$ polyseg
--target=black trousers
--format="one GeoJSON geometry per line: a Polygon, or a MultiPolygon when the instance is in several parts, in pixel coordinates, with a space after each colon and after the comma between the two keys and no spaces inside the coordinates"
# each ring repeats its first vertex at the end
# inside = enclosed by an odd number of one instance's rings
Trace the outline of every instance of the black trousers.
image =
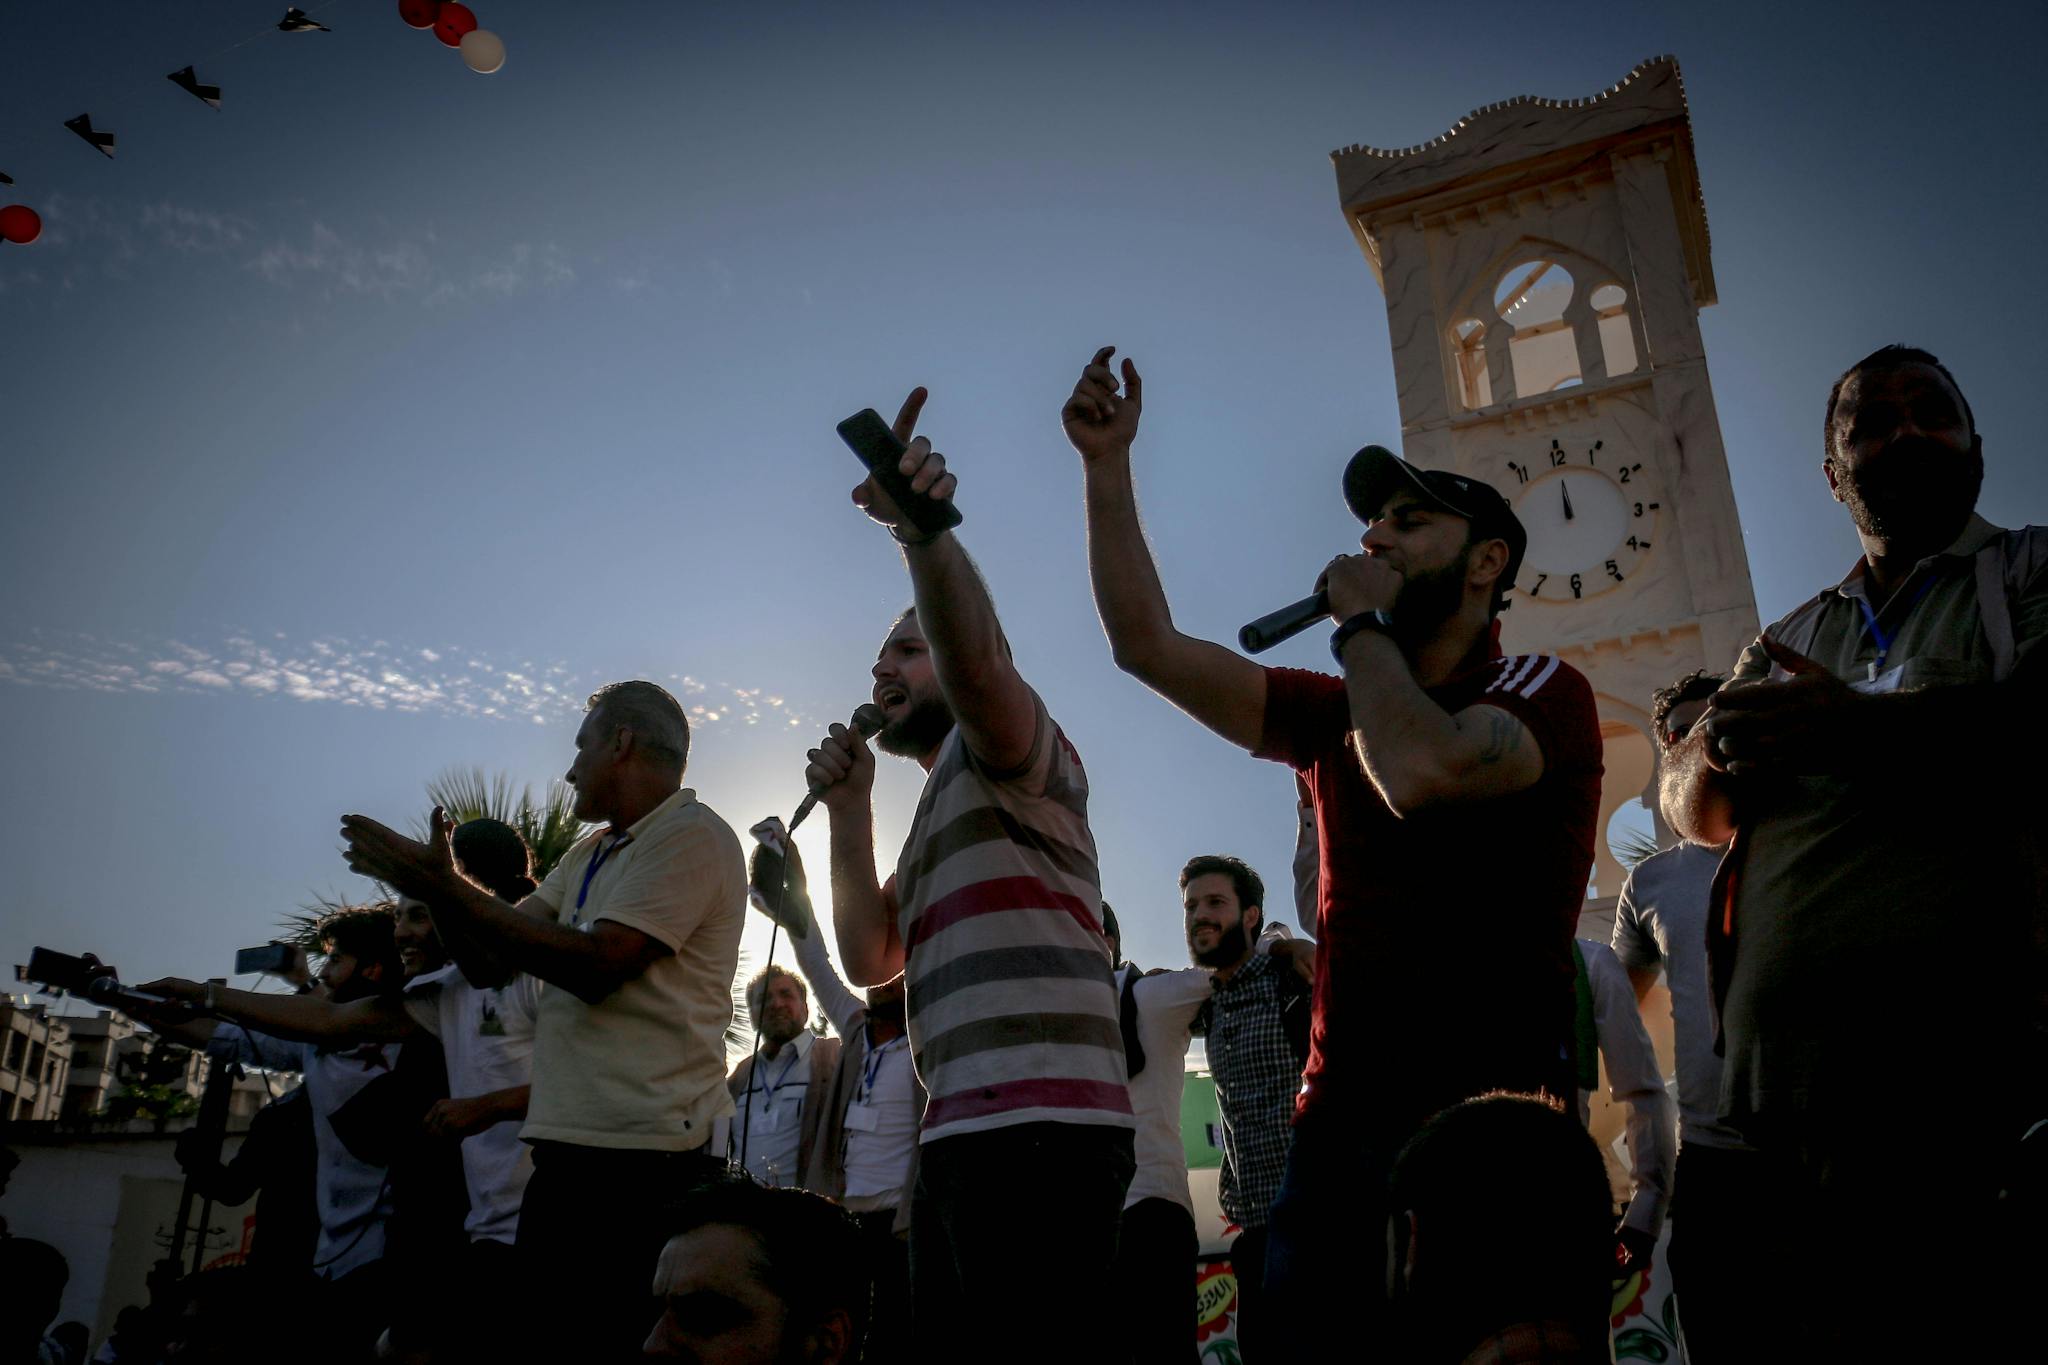
{"type": "MultiPolygon", "coordinates": [[[[1751,1160],[1750,1235],[1739,1254],[1776,1274],[1782,1300],[1785,1267],[1797,1267],[1806,1311],[1771,1315],[1772,1301],[1751,1293],[1738,1301],[1744,1362],[1999,1360],[2038,1357],[2038,1335],[2027,1313],[2013,1308],[2038,1296],[2043,1274],[2039,1219],[2013,1220],[2001,1192],[2018,1125],[2001,1117],[1974,1111],[1962,1133],[1906,1125],[1923,1116],[1874,1106],[1871,1121],[1770,1143],[1751,1160]]],[[[1683,1264],[1673,1255],[1682,1329],[1693,1336],[1684,1274],[1699,1258],[1683,1264]]],[[[1682,1163],[1674,1187],[1674,1220],[1683,1219],[1685,1168],[1682,1163]]]]}
{"type": "Polygon", "coordinates": [[[1172,1199],[1147,1198],[1123,1210],[1115,1270],[1111,1282],[1122,1303],[1127,1359],[1136,1365],[1191,1365],[1195,1358],[1195,1264],[1199,1241],[1193,1215],[1172,1199]]]}
{"type": "Polygon", "coordinates": [[[862,1232],[872,1279],[870,1313],[863,1358],[878,1365],[909,1360],[910,1328],[909,1242],[893,1230],[899,1212],[895,1209],[884,1209],[855,1215],[862,1232]]]}
{"type": "Polygon", "coordinates": [[[1044,1359],[1043,1331],[1026,1323],[1058,1324],[1064,1362],[1112,1365],[1122,1360],[1115,1325],[1120,1299],[1108,1277],[1115,1263],[1122,1205],[1135,1166],[1132,1131],[1100,1125],[1037,1122],[938,1139],[922,1147],[913,1206],[910,1253],[914,1359],[956,1365],[964,1359],[979,1365],[1019,1365],[1044,1359]]]}
{"type": "Polygon", "coordinates": [[[516,1245],[524,1268],[532,1360],[637,1361],[640,1348],[660,1315],[652,1285],[657,1259],[668,1235],[668,1212],[674,1200],[723,1173],[724,1162],[702,1151],[678,1152],[597,1148],[552,1142],[533,1143],[534,1170],[523,1199],[516,1245]]]}
{"type": "Polygon", "coordinates": [[[1249,1365],[1263,1358],[1261,1329],[1265,1326],[1264,1305],[1264,1283],[1267,1240],[1265,1227],[1261,1226],[1244,1230],[1231,1244],[1230,1259],[1237,1286],[1238,1304],[1235,1323],[1235,1333],[1241,1365],[1249,1365]]]}
{"type": "Polygon", "coordinates": [[[1782,1338],[1782,1288],[1786,1267],[1754,1253],[1759,1230],[1801,1216],[1791,1208],[1774,1208],[1767,1167],[1753,1151],[1685,1145],[1678,1154],[1670,1216],[1669,1264],[1690,1365],[1743,1365],[1772,1355],[1771,1338],[1782,1338]]]}

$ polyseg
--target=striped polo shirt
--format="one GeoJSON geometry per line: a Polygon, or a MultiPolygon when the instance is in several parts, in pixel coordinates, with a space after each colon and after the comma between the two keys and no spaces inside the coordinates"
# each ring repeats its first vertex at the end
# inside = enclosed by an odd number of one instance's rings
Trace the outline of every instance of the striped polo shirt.
{"type": "Polygon", "coordinates": [[[1034,695],[1038,725],[1029,756],[1014,772],[994,772],[970,752],[957,726],[940,747],[898,864],[895,883],[906,962],[907,1024],[915,1064],[929,1094],[921,1141],[1039,1121],[1133,1126],[1109,947],[1102,931],[1096,849],[1087,821],[1087,784],[1080,757],[1034,695]]]}

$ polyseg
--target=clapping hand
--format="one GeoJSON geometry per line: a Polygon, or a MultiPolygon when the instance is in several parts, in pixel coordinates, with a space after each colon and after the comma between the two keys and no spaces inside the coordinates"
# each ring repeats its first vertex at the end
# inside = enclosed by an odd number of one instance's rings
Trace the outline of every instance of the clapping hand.
{"type": "Polygon", "coordinates": [[[343,816],[341,834],[345,841],[344,858],[351,870],[376,880],[402,895],[432,903],[461,875],[456,870],[451,841],[453,823],[443,807],[434,807],[427,840],[413,840],[369,818],[355,814],[343,816]]]}

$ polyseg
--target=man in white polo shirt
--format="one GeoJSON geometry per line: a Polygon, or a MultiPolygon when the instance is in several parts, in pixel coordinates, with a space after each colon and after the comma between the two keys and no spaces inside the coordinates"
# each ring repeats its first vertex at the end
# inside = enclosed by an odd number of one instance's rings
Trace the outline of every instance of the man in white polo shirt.
{"type": "Polygon", "coordinates": [[[652,682],[612,683],[591,696],[566,781],[577,791],[575,814],[605,826],[576,845],[537,890],[514,907],[467,882],[453,866],[446,815],[437,809],[428,841],[414,841],[360,815],[343,818],[350,866],[428,904],[453,957],[482,952],[545,983],[537,1018],[530,1106],[522,1137],[534,1147],[534,1171],[520,1219],[517,1242],[532,1277],[536,1358],[626,1358],[652,1315],[651,1271],[666,1234],[660,1211],[668,1197],[718,1173],[723,1159],[705,1148],[715,1121],[734,1112],[725,1087],[724,1042],[746,900],[746,877],[739,840],[725,822],[680,785],[688,755],[688,723],[674,698],[652,682]]]}

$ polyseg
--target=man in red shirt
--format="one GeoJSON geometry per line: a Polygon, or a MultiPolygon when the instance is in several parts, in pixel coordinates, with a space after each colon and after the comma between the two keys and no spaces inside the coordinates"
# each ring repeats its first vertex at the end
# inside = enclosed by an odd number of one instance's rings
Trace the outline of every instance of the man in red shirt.
{"type": "Polygon", "coordinates": [[[1118,665],[1234,744],[1293,768],[1309,787],[1319,848],[1318,955],[1311,1048],[1286,1176],[1269,1224],[1267,1285],[1276,1337],[1300,1333],[1303,1351],[1316,1344],[1320,1317],[1341,1304],[1354,1313],[1380,1243],[1386,1170],[1404,1141],[1435,1111],[1492,1089],[1572,1094],[1573,968],[1571,942],[1592,862],[1602,763],[1595,699],[1583,675],[1552,656],[1501,656],[1493,622],[1526,546],[1526,534],[1501,495],[1486,484],[1443,471],[1425,471],[1369,446],[1344,471],[1344,497],[1366,526],[1359,555],[1338,555],[1324,571],[1341,676],[1258,666],[1228,648],[1177,631],[1139,524],[1130,465],[1143,385],[1129,359],[1118,382],[1106,347],[1088,365],[1062,413],[1067,435],[1083,458],[1093,592],[1118,665]],[[1419,959],[1441,960],[1441,974],[1412,972],[1419,959]]]}

